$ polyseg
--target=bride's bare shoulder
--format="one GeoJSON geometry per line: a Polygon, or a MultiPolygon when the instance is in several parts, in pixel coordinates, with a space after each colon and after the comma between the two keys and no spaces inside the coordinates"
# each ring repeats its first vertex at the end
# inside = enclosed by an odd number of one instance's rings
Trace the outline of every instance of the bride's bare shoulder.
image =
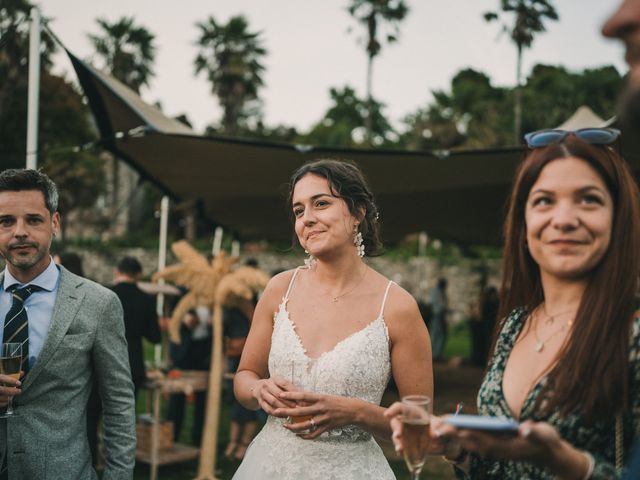
{"type": "Polygon", "coordinates": [[[269,297],[273,296],[280,297],[284,296],[293,277],[297,269],[291,269],[279,273],[273,276],[269,281],[263,293],[263,297],[269,297]]]}
{"type": "Polygon", "coordinates": [[[384,316],[387,323],[391,324],[400,322],[405,325],[413,318],[420,315],[417,303],[415,299],[409,292],[399,285],[394,282],[389,289],[386,302],[384,309],[384,316]]]}

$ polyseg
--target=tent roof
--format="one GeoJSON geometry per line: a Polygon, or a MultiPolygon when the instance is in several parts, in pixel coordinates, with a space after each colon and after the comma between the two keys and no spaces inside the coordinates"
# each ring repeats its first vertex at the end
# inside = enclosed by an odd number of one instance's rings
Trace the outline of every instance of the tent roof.
{"type": "Polygon", "coordinates": [[[594,113],[588,106],[582,105],[574,112],[575,113],[559,126],[556,128],[564,130],[575,130],[583,128],[596,127],[605,127],[607,122],[594,113]]]}
{"type": "Polygon", "coordinates": [[[178,201],[196,201],[201,205],[206,217],[245,239],[290,240],[292,230],[284,204],[287,182],[295,169],[307,161],[320,158],[351,159],[361,167],[373,188],[381,214],[384,239],[393,241],[415,232],[426,230],[430,236],[466,244],[499,244],[504,205],[513,173],[523,156],[522,147],[468,151],[424,152],[354,149],[337,149],[200,136],[179,122],[165,116],[157,109],[144,103],[137,94],[112,77],[95,69],[77,58],[67,50],[95,117],[105,147],[128,163],[142,175],[178,201]]]}

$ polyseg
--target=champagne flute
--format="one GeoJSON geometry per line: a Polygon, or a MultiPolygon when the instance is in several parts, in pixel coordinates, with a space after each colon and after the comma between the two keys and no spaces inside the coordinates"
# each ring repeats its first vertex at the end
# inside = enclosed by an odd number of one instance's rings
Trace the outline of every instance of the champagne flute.
{"type": "Polygon", "coordinates": [[[431,400],[428,396],[420,395],[410,395],[402,398],[402,402],[404,406],[402,417],[403,426],[402,430],[404,458],[411,475],[412,480],[418,480],[427,456],[430,439],[430,434],[429,430],[432,404],[431,400]]]}
{"type": "MultiPolygon", "coordinates": [[[[0,374],[6,375],[18,379],[20,378],[22,361],[22,343],[4,343],[1,345],[0,356],[0,374]]],[[[0,413],[0,418],[5,418],[14,415],[12,404],[13,397],[9,397],[7,406],[4,413],[0,413]]]]}
{"type": "MultiPolygon", "coordinates": [[[[289,381],[298,388],[304,391],[311,392],[315,391],[315,362],[312,362],[310,366],[304,365],[300,362],[292,360],[289,366],[289,381]]],[[[312,415],[301,415],[299,416],[293,416],[289,417],[289,423],[292,424],[311,421],[312,415]]],[[[310,433],[307,430],[302,432],[298,434],[310,433]]]]}

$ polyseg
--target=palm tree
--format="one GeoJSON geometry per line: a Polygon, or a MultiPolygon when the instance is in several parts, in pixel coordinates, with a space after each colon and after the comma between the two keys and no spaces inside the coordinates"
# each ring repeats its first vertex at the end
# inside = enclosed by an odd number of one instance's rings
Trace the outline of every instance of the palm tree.
{"type": "Polygon", "coordinates": [[[371,142],[373,117],[371,113],[372,109],[372,70],[374,57],[378,55],[381,49],[381,43],[378,37],[378,28],[381,22],[386,21],[390,30],[386,37],[387,43],[392,43],[397,40],[399,32],[399,23],[405,18],[409,11],[408,7],[403,0],[351,0],[348,10],[351,16],[366,27],[367,31],[366,51],[368,56],[367,75],[367,100],[369,113],[366,122],[366,129],[368,141],[371,142]]]}
{"type": "Polygon", "coordinates": [[[232,17],[227,24],[219,24],[212,15],[206,21],[195,24],[199,30],[198,46],[199,50],[194,62],[196,73],[205,72],[211,84],[212,93],[217,96],[223,111],[222,128],[227,135],[236,135],[241,122],[246,121],[247,117],[257,112],[250,110],[249,101],[258,100],[258,92],[264,83],[261,75],[265,69],[261,61],[267,52],[261,43],[260,32],[248,32],[248,21],[242,16],[232,17]]]}
{"type": "MultiPolygon", "coordinates": [[[[101,17],[95,21],[101,29],[98,35],[89,34],[88,37],[93,44],[96,56],[102,60],[105,70],[137,93],[140,93],[141,86],[148,85],[153,73],[152,67],[155,57],[154,35],[144,27],[136,25],[133,17],[123,17],[111,23],[101,17]]],[[[126,166],[122,168],[118,159],[110,157],[111,169],[111,187],[110,204],[115,234],[124,233],[125,228],[131,229],[139,228],[142,221],[139,214],[143,211],[144,191],[138,187],[140,183],[138,174],[132,169],[126,166]],[[128,209],[124,210],[121,206],[129,203],[128,209]]]]}
{"type": "MultiPolygon", "coordinates": [[[[502,21],[502,31],[509,34],[517,49],[517,62],[515,98],[514,105],[514,139],[516,144],[520,143],[522,116],[521,73],[522,55],[524,48],[531,47],[535,34],[546,31],[543,19],[558,20],[558,14],[549,0],[501,0],[500,9],[503,15],[513,14],[513,24],[502,21]]],[[[484,17],[487,22],[500,20],[500,12],[485,12],[484,17]]]]}
{"type": "Polygon", "coordinates": [[[143,85],[148,85],[150,79],[153,75],[152,67],[155,57],[154,35],[144,27],[135,25],[132,17],[123,17],[112,23],[104,19],[96,19],[101,31],[99,35],[88,34],[89,38],[93,44],[97,56],[101,58],[106,68],[113,76],[138,93],[143,85]]]}
{"type": "MultiPolygon", "coordinates": [[[[0,5],[0,117],[10,110],[8,104],[16,94],[17,89],[27,85],[28,79],[26,65],[28,61],[29,50],[30,10],[34,6],[29,0],[1,0],[0,5]]],[[[51,57],[55,50],[55,45],[47,30],[43,30],[41,38],[41,67],[43,71],[50,71],[52,64],[51,57]]],[[[45,24],[50,20],[44,16],[41,23],[45,24]]]]}

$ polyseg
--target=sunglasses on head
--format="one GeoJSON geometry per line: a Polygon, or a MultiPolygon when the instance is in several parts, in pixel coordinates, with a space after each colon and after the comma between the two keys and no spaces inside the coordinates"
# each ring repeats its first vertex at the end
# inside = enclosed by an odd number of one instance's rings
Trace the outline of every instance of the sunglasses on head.
{"type": "Polygon", "coordinates": [[[584,142],[595,145],[608,145],[614,143],[621,134],[620,130],[612,128],[584,128],[572,131],[556,129],[545,129],[532,132],[525,134],[524,138],[528,147],[533,149],[543,147],[561,142],[570,135],[574,135],[584,142]]]}

